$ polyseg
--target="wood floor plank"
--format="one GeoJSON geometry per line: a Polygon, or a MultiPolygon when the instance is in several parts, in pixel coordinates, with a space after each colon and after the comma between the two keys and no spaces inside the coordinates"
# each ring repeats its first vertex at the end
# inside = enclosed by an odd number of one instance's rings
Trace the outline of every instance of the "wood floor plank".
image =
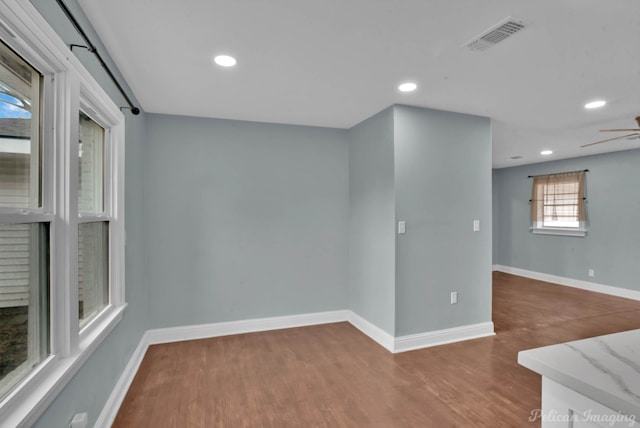
{"type": "Polygon", "coordinates": [[[640,328],[640,302],[551,284],[501,273],[494,273],[493,292],[493,316],[497,336],[397,354],[391,354],[349,324],[341,323],[156,345],[149,348],[114,422],[113,427],[414,427],[540,427],[540,421],[529,421],[530,411],[540,408],[540,376],[517,364],[517,353],[521,350],[627,330],[640,328]]]}

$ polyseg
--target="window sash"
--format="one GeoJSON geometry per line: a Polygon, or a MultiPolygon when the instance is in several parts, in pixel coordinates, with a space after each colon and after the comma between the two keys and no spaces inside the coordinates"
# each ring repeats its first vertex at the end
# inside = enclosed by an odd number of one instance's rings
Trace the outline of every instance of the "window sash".
{"type": "Polygon", "coordinates": [[[5,149],[2,150],[4,161],[0,168],[1,178],[8,179],[11,172],[15,173],[22,171],[23,178],[0,188],[0,204],[3,208],[26,209],[37,209],[42,206],[41,153],[42,144],[41,131],[41,100],[43,88],[43,75],[37,68],[32,66],[27,60],[13,50],[9,44],[0,41],[0,52],[2,56],[0,67],[3,71],[3,83],[9,96],[17,98],[23,105],[24,111],[30,114],[30,118],[18,119],[3,118],[2,138],[5,149]],[[17,149],[18,153],[10,153],[3,150],[13,151],[17,149]],[[27,120],[29,123],[19,123],[27,120]],[[24,150],[27,145],[28,151],[24,150]]]}
{"type": "Polygon", "coordinates": [[[0,224],[0,251],[3,255],[0,267],[0,309],[3,313],[3,323],[10,320],[12,327],[5,330],[3,325],[2,339],[10,341],[3,343],[3,373],[0,379],[0,397],[4,396],[14,387],[36,366],[46,359],[50,351],[50,328],[49,317],[50,275],[49,244],[50,240],[49,223],[0,224]],[[19,319],[26,315],[25,321],[19,319]]]}
{"type": "Polygon", "coordinates": [[[109,302],[109,222],[87,222],[79,224],[78,265],[78,289],[80,329],[84,328],[94,318],[108,306],[109,302]]]}
{"type": "Polygon", "coordinates": [[[81,108],[80,114],[79,129],[79,193],[78,197],[79,201],[79,211],[82,213],[105,213],[104,188],[109,185],[104,174],[105,168],[105,154],[109,148],[106,147],[106,129],[84,113],[81,108]]]}

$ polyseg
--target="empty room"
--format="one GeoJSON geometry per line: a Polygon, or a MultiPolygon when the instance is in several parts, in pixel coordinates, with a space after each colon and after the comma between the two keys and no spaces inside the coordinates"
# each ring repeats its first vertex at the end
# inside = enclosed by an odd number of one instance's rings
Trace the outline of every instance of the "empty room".
{"type": "Polygon", "coordinates": [[[639,1],[411,0],[295,1],[0,0],[0,428],[173,427],[640,427],[640,164],[640,5],[639,1]]]}

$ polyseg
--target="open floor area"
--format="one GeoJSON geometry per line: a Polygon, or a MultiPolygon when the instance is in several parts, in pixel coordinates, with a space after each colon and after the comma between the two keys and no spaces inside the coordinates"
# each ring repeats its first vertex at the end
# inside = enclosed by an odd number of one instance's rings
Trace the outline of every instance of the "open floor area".
{"type": "Polygon", "coordinates": [[[540,420],[529,421],[532,410],[540,408],[540,376],[517,364],[518,351],[547,345],[640,328],[640,302],[495,272],[493,279],[493,318],[496,336],[397,354],[390,353],[348,323],[340,323],[150,346],[118,414],[113,427],[483,427],[505,427],[540,426],[540,420]]]}

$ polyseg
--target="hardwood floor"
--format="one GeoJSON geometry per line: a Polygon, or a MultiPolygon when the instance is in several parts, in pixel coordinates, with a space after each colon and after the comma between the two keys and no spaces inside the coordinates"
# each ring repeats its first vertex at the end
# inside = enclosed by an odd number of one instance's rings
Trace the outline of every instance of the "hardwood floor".
{"type": "Polygon", "coordinates": [[[150,346],[117,416],[113,427],[443,427],[509,427],[540,426],[540,421],[528,421],[532,410],[540,407],[540,376],[517,364],[517,352],[521,350],[621,331],[640,328],[640,302],[560,286],[501,273],[494,273],[493,292],[493,319],[497,336],[392,355],[348,323],[341,323],[150,346]]]}

